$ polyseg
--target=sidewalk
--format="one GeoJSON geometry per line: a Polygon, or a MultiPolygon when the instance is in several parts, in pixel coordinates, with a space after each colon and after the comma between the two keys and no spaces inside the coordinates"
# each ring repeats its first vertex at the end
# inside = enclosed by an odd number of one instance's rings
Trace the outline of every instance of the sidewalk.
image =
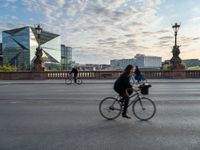
{"type": "MultiPolygon", "coordinates": [[[[65,82],[65,80],[63,79],[57,79],[53,80],[0,80],[0,85],[15,84],[64,84],[65,82]]],[[[165,84],[170,83],[200,83],[200,78],[196,79],[148,79],[148,82],[153,83],[151,84],[156,83],[167,83],[165,84]]],[[[100,79],[102,80],[96,79],[83,79],[83,84],[113,84],[115,80],[116,79],[100,79]]]]}

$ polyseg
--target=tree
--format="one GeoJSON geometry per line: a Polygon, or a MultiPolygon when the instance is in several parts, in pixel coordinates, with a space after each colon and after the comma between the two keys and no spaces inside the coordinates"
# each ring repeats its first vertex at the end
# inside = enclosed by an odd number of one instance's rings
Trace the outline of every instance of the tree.
{"type": "Polygon", "coordinates": [[[17,71],[17,70],[14,66],[6,65],[2,65],[4,66],[0,66],[0,71],[11,72],[17,71]]]}
{"type": "Polygon", "coordinates": [[[23,71],[27,71],[28,69],[28,67],[26,63],[22,63],[20,69],[23,71]]]}
{"type": "Polygon", "coordinates": [[[188,68],[186,64],[187,63],[182,62],[181,65],[182,68],[187,69],[188,68]]]}
{"type": "Polygon", "coordinates": [[[170,65],[168,64],[163,64],[162,67],[162,69],[160,70],[165,71],[169,71],[170,65]]]}

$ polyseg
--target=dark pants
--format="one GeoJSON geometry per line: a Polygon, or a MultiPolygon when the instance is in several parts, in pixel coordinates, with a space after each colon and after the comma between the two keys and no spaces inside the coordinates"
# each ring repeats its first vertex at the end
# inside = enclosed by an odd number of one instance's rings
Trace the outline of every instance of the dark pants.
{"type": "Polygon", "coordinates": [[[126,115],[129,102],[129,95],[130,95],[134,92],[131,90],[126,91],[129,93],[123,92],[125,93],[119,93],[119,95],[123,98],[124,102],[124,106],[123,110],[122,115],[126,115]]]}
{"type": "Polygon", "coordinates": [[[77,81],[77,75],[74,74],[74,83],[78,82],[77,81]]]}

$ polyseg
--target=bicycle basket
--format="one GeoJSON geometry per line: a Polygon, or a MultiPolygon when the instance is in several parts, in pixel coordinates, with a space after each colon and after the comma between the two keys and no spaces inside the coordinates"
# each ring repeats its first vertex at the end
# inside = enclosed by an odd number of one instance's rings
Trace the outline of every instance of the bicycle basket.
{"type": "Polygon", "coordinates": [[[140,90],[141,90],[141,94],[146,95],[150,94],[149,93],[149,88],[152,86],[148,83],[143,83],[143,84],[139,86],[140,90]]]}

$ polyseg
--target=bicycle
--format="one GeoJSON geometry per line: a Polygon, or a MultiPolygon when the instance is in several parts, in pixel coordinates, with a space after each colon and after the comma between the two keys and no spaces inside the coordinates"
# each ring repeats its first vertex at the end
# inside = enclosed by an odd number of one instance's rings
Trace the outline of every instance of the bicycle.
{"type": "MultiPolygon", "coordinates": [[[[155,115],[156,111],[156,106],[154,102],[150,99],[146,97],[141,97],[139,93],[140,90],[141,91],[143,90],[142,87],[139,86],[139,91],[138,91],[134,89],[135,93],[129,96],[130,100],[128,107],[130,107],[132,104],[132,111],[135,117],[140,120],[142,121],[146,121],[150,119],[155,115]],[[136,99],[131,100],[134,96],[135,98],[136,99]]],[[[119,95],[117,98],[113,97],[107,97],[102,100],[99,105],[99,111],[102,116],[108,120],[113,120],[120,116],[120,115],[122,112],[123,104],[122,99],[119,95]]],[[[143,91],[144,95],[145,93],[148,94],[148,92],[147,91],[143,91]]]]}
{"type": "MultiPolygon", "coordinates": [[[[69,76],[69,77],[65,79],[65,84],[69,85],[73,83],[74,81],[74,80],[73,76],[69,76]]],[[[76,84],[80,85],[81,83],[82,85],[82,79],[78,78],[76,80],[76,84]]]]}

